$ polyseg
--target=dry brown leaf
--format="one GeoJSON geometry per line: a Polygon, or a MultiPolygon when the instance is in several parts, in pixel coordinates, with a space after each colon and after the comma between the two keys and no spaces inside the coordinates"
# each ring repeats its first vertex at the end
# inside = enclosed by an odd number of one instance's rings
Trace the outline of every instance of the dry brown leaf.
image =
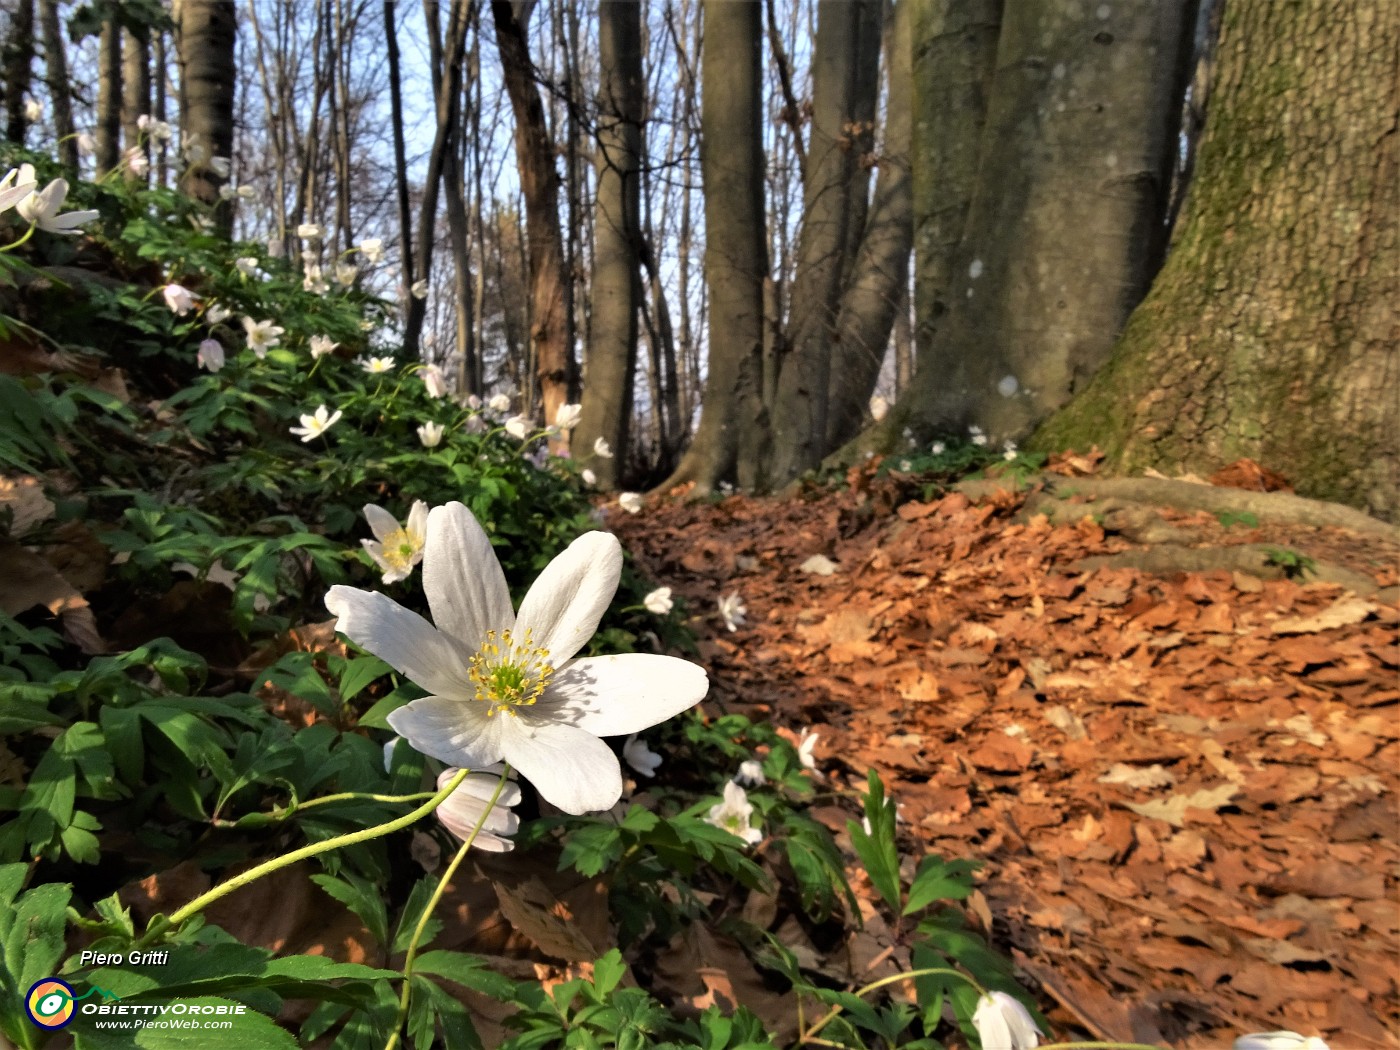
{"type": "MultiPolygon", "coordinates": [[[[502,912],[512,925],[547,956],[569,962],[593,961],[609,950],[610,944],[594,944],[585,928],[594,924],[578,922],[573,909],[557,897],[552,889],[540,878],[534,875],[512,882],[497,879],[493,884],[502,912]]],[[[606,895],[594,902],[606,914],[606,895]]]]}
{"type": "Polygon", "coordinates": [[[1278,635],[1314,633],[1343,627],[1362,622],[1379,608],[1376,604],[1352,594],[1347,594],[1338,599],[1325,609],[1319,612],[1301,616],[1281,618],[1270,625],[1270,633],[1278,635]]]}
{"type": "Polygon", "coordinates": [[[1213,811],[1227,804],[1239,790],[1239,785],[1225,784],[1209,789],[1202,789],[1187,795],[1177,795],[1144,803],[1121,803],[1127,808],[1144,816],[1165,821],[1177,827],[1184,827],[1186,811],[1191,809],[1213,811]]]}
{"type": "Polygon", "coordinates": [[[45,495],[40,479],[32,476],[13,477],[0,475],[0,525],[4,522],[7,513],[10,518],[8,534],[16,538],[23,536],[38,524],[52,516],[55,506],[45,495]]]}

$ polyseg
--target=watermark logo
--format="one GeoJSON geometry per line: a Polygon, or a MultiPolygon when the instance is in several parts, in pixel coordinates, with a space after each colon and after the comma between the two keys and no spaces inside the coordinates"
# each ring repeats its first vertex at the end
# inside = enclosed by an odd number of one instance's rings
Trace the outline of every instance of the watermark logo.
{"type": "Polygon", "coordinates": [[[29,1019],[37,1026],[48,1029],[59,1029],[69,1024],[76,1014],[75,1003],[76,997],[72,987],[64,981],[57,978],[46,978],[32,985],[26,997],[25,1004],[29,1019]]]}

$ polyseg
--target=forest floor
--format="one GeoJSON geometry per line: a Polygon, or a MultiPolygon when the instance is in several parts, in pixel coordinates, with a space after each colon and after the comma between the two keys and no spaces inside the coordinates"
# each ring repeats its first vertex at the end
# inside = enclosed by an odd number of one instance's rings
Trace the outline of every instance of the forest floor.
{"type": "MultiPolygon", "coordinates": [[[[644,571],[688,600],[713,686],[708,706],[819,732],[817,766],[833,786],[860,789],[873,766],[900,805],[902,849],[986,862],[967,911],[1037,990],[1056,1032],[1188,1047],[1228,1047],[1237,1033],[1285,1028],[1323,1035],[1334,1050],[1400,1046],[1397,987],[1400,743],[1396,533],[1234,521],[1227,529],[1213,513],[1163,510],[1160,517],[1199,550],[1246,545],[1303,555],[1373,579],[1381,591],[1364,596],[1338,585],[1229,570],[1161,573],[1077,564],[1142,546],[1086,517],[1024,514],[1025,496],[997,490],[979,501],[955,490],[921,503],[908,480],[853,474],[849,488],[796,498],[658,502],[636,516],[613,513],[609,521],[644,571]],[[738,591],[747,605],[747,625],[729,634],[715,613],[717,597],[738,591]]],[[[899,968],[900,946],[870,908],[862,945],[838,946],[876,978],[899,968]]],[[[847,810],[830,805],[826,817],[844,847],[847,810]]],[[[789,946],[825,954],[788,925],[789,946]]]]}

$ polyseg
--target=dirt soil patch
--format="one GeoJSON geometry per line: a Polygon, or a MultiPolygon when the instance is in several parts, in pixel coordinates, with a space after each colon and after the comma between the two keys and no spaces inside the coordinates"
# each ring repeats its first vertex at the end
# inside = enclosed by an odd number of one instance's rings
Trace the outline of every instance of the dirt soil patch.
{"type": "Polygon", "coordinates": [[[1322,1035],[1335,1050],[1400,1046],[1397,792],[1400,788],[1400,613],[1393,599],[1400,553],[1395,535],[1310,525],[1224,525],[1209,511],[1163,511],[1163,521],[1193,549],[1273,545],[1368,576],[1378,588],[1366,597],[1342,585],[1232,570],[1155,572],[1135,567],[1082,568],[1080,560],[1145,550],[1140,529],[1120,532],[1090,516],[1022,514],[1026,497],[1004,491],[909,500],[910,482],[865,477],[842,491],[780,501],[732,497],[718,503],[659,502],[640,515],[610,514],[609,522],[646,572],[688,600],[713,685],[710,703],[820,732],[819,767],[835,782],[858,788],[873,765],[899,800],[907,851],[983,859],[981,919],[1039,992],[1057,1033],[1214,1049],[1242,1032],[1285,1028],[1322,1035]],[[747,604],[749,624],[730,634],[716,614],[716,598],[737,591],[747,604]]]}

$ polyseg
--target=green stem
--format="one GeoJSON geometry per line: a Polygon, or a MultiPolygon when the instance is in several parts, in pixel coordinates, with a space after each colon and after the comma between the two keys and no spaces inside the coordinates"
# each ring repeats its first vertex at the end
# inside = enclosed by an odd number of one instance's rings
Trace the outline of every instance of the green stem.
{"type": "MultiPolygon", "coordinates": [[[[966,974],[950,968],[926,968],[906,972],[883,978],[861,987],[854,994],[860,998],[887,985],[923,976],[942,975],[957,977],[971,985],[983,996],[987,991],[975,980],[966,974]]],[[[799,1034],[798,1046],[808,1043],[828,1023],[840,1014],[843,1008],[840,1004],[834,1006],[807,1031],[799,1034]]]]}
{"type": "Polygon", "coordinates": [[[196,898],[166,918],[158,917],[137,944],[138,948],[146,946],[168,928],[177,927],[215,902],[266,875],[304,859],[335,849],[378,838],[409,826],[432,811],[458,787],[468,774],[465,768],[421,806],[407,814],[376,826],[308,845],[254,867],[228,880],[196,898]]]}
{"type": "MultiPolygon", "coordinates": [[[[394,1050],[407,1017],[411,996],[411,977],[419,943],[434,911],[456,871],[465,857],[495,806],[507,782],[510,771],[509,765],[504,765],[497,787],[485,805],[481,817],[461,846],[439,881],[415,928],[407,949],[403,970],[403,981],[398,1012],[393,1032],[385,1046],[385,1050],[394,1050]]],[[[452,781],[454,786],[463,779],[460,775],[452,781]]]]}
{"type": "Polygon", "coordinates": [[[17,249],[31,239],[36,228],[36,224],[31,224],[24,234],[17,240],[8,245],[0,248],[0,252],[9,252],[17,249]]]}

